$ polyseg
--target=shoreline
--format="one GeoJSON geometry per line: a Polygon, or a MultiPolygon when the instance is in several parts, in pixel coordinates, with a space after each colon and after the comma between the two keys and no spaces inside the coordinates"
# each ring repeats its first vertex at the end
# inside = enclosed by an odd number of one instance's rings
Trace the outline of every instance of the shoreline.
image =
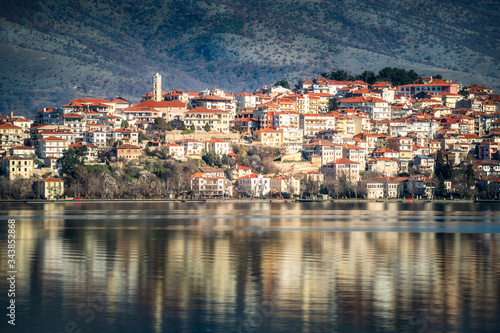
{"type": "Polygon", "coordinates": [[[134,202],[154,202],[177,203],[259,203],[263,202],[274,203],[284,203],[288,204],[293,203],[355,203],[367,202],[388,203],[500,203],[500,200],[477,200],[455,199],[451,200],[439,199],[432,200],[420,199],[415,199],[411,200],[405,199],[348,199],[295,199],[291,200],[287,199],[83,199],[79,200],[69,199],[50,200],[40,199],[29,199],[27,200],[0,200],[0,204],[3,203],[90,203],[113,202],[121,203],[134,202]]]}

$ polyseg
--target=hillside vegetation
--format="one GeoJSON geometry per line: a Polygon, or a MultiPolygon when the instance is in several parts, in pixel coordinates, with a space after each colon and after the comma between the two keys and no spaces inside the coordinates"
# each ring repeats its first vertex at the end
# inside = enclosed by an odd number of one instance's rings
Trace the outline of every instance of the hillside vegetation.
{"type": "Polygon", "coordinates": [[[150,88],[151,75],[158,71],[164,76],[164,90],[177,88],[193,90],[220,87],[230,92],[249,91],[284,78],[294,83],[331,70],[344,70],[350,73],[378,70],[387,66],[413,69],[421,75],[438,74],[467,84],[478,83],[500,88],[500,59],[499,27],[500,5],[498,1],[420,0],[309,1],[289,0],[266,1],[214,0],[147,0],[143,1],[121,0],[56,0],[40,1],[28,0],[20,2],[10,2],[0,7],[0,95],[0,112],[14,111],[31,112],[42,107],[58,105],[76,97],[95,97],[112,98],[119,95],[134,101],[150,88]]]}

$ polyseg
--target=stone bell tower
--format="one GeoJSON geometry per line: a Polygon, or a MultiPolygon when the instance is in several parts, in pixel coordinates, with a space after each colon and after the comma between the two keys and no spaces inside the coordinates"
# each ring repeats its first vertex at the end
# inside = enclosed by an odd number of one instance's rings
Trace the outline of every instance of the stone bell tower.
{"type": "Polygon", "coordinates": [[[153,100],[156,101],[161,101],[162,99],[161,80],[161,75],[158,73],[156,73],[153,77],[153,100]]]}

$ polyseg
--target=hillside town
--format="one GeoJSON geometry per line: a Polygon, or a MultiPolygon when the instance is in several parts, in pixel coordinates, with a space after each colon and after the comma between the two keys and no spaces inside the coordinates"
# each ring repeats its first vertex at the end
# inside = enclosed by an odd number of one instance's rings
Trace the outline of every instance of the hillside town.
{"type": "Polygon", "coordinates": [[[382,199],[417,198],[431,200],[438,198],[497,199],[500,195],[500,98],[491,88],[475,84],[468,86],[439,77],[422,77],[410,84],[396,85],[389,82],[366,83],[360,80],[339,81],[322,77],[304,81],[292,90],[286,81],[248,93],[230,94],[221,89],[209,89],[197,92],[177,90],[162,91],[162,76],[157,73],[152,77],[151,91],[143,94],[137,104],[119,97],[112,99],[75,99],[62,106],[45,108],[36,112],[33,120],[14,115],[0,116],[0,199],[36,199],[197,198],[335,198],[382,199]]]}

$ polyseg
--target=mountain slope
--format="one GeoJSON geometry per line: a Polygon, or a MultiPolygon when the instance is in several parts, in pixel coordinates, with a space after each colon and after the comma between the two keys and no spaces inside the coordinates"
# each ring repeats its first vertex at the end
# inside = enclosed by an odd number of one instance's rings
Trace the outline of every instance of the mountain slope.
{"type": "Polygon", "coordinates": [[[66,0],[34,1],[5,3],[0,9],[0,64],[2,71],[0,78],[0,113],[15,110],[28,112],[46,106],[59,105],[73,98],[87,96],[109,98],[119,95],[136,101],[140,95],[150,89],[151,76],[157,71],[163,75],[165,89],[177,88],[195,90],[219,86],[231,92],[250,91],[265,84],[270,85],[283,77],[294,82],[335,69],[342,69],[352,73],[392,66],[414,69],[423,75],[438,74],[467,84],[476,82],[498,88],[500,84],[499,2],[495,1],[423,0],[307,1],[291,0],[261,1],[149,0],[138,2],[130,0],[84,1],[66,0]]]}

